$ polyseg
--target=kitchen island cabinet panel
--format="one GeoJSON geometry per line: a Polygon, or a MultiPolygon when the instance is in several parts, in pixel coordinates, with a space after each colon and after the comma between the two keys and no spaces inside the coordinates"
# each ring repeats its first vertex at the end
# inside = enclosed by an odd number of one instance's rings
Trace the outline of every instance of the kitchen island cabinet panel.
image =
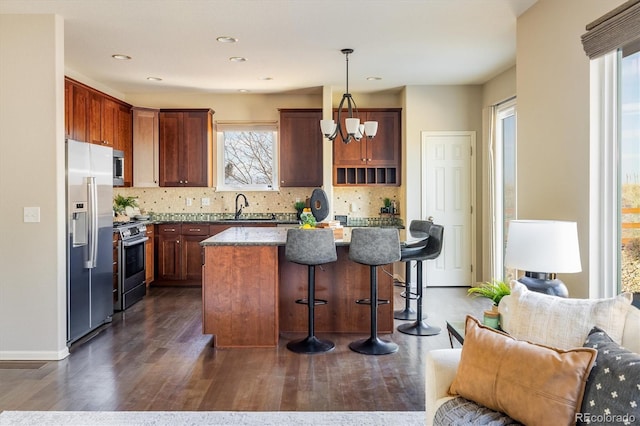
{"type": "MultiPolygon", "coordinates": [[[[307,287],[307,267],[287,261],[284,254],[287,228],[254,228],[234,227],[202,242],[205,250],[203,289],[203,333],[214,335],[213,345],[218,346],[243,346],[250,347],[267,345],[265,333],[270,336],[271,326],[278,332],[307,333],[307,305],[296,304],[294,300],[306,297],[307,287]],[[256,324],[242,322],[244,317],[257,318],[266,323],[259,329],[256,324]],[[250,302],[245,304],[235,301],[236,294],[250,302]],[[234,333],[239,333],[243,336],[234,340],[234,333]],[[238,323],[232,324],[230,318],[238,319],[238,323]],[[274,294],[275,300],[269,299],[274,294]],[[277,316],[269,316],[275,312],[277,316]]],[[[370,284],[369,267],[350,261],[348,255],[350,232],[346,229],[344,238],[336,241],[338,256],[337,262],[329,263],[316,268],[316,297],[328,300],[328,304],[316,307],[316,332],[370,334],[370,310],[368,305],[357,305],[354,300],[369,298],[370,284]]],[[[382,270],[392,271],[392,264],[378,267],[378,287],[380,299],[388,299],[391,303],[378,306],[378,333],[393,333],[393,277],[382,270]]],[[[277,338],[268,344],[277,346],[277,338]]]]}
{"type": "MultiPolygon", "coordinates": [[[[315,326],[317,332],[346,333],[359,333],[368,334],[370,330],[370,310],[368,306],[356,304],[354,300],[370,298],[369,267],[352,262],[348,259],[348,246],[337,247],[338,261],[326,264],[316,270],[316,298],[327,300],[327,305],[318,306],[315,311],[315,326]]],[[[284,255],[284,247],[280,247],[279,260],[280,277],[279,302],[280,307],[280,332],[306,332],[308,328],[306,305],[296,304],[295,300],[306,297],[307,285],[307,267],[289,262],[284,255]]],[[[393,312],[391,304],[378,305],[378,332],[383,333],[393,333],[393,312]]],[[[378,295],[380,299],[393,300],[393,280],[391,276],[382,272],[379,266],[378,281],[378,295]]],[[[390,266],[385,267],[392,270],[390,266]]]]}
{"type": "Polygon", "coordinates": [[[215,335],[214,346],[221,347],[275,347],[278,343],[278,248],[274,246],[244,247],[228,246],[205,250],[205,262],[203,284],[203,333],[215,335]]]}

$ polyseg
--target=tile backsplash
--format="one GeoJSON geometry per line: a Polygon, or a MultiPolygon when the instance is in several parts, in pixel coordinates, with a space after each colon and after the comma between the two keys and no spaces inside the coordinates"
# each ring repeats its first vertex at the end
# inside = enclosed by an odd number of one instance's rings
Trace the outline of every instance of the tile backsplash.
{"type": "MultiPolygon", "coordinates": [[[[140,209],[155,213],[234,213],[236,192],[217,192],[212,188],[205,188],[134,187],[130,188],[114,188],[114,195],[132,196],[138,199],[140,209]],[[208,206],[202,204],[202,198],[210,200],[208,206]],[[189,199],[192,205],[187,205],[189,199]]],[[[384,198],[399,200],[399,187],[366,187],[333,187],[333,215],[347,215],[351,217],[378,217],[384,198]]],[[[245,214],[271,213],[288,213],[295,212],[293,205],[297,199],[304,200],[310,196],[314,188],[284,188],[279,191],[268,192],[264,191],[244,191],[250,206],[243,209],[245,214]]]]}

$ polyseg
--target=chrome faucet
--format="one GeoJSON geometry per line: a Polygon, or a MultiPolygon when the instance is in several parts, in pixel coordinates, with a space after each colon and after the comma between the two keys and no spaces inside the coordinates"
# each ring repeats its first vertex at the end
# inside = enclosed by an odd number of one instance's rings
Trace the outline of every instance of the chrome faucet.
{"type": "Polygon", "coordinates": [[[241,193],[238,193],[235,199],[235,212],[234,219],[239,219],[239,218],[242,213],[242,211],[243,207],[247,207],[250,205],[249,204],[245,195],[241,193]],[[244,206],[240,205],[240,207],[238,207],[238,200],[241,195],[244,199],[244,206]]]}

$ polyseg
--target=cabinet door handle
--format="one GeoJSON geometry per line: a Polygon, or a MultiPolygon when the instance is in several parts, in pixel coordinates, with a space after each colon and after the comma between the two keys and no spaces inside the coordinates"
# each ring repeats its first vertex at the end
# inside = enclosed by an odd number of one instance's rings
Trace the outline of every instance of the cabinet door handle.
{"type": "Polygon", "coordinates": [[[176,243],[179,244],[180,242],[180,240],[176,240],[176,243]]]}
{"type": "Polygon", "coordinates": [[[175,232],[175,229],[174,228],[168,229],[170,228],[165,228],[164,231],[167,232],[175,232]]]}
{"type": "Polygon", "coordinates": [[[198,232],[202,230],[199,228],[190,228],[189,231],[191,232],[195,232],[197,231],[198,232]]]}
{"type": "Polygon", "coordinates": [[[110,143],[106,140],[103,140],[102,143],[104,144],[108,144],[110,143]]]}
{"type": "Polygon", "coordinates": [[[188,182],[188,180],[185,180],[184,183],[187,184],[188,182]]]}

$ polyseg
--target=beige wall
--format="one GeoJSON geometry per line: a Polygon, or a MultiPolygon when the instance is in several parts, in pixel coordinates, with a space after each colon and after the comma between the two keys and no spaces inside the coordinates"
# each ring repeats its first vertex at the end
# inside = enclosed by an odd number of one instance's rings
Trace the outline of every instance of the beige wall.
{"type": "Polygon", "coordinates": [[[66,295],[64,199],[65,160],[64,155],[64,35],[63,19],[52,15],[0,15],[0,127],[0,216],[0,271],[0,359],[60,359],[68,355],[66,344],[66,295]],[[23,207],[40,207],[41,222],[37,223],[23,223],[23,207]]]}
{"type": "MultiPolygon", "coordinates": [[[[403,205],[406,205],[403,215],[406,224],[415,219],[421,219],[421,204],[420,197],[416,194],[421,194],[421,131],[475,131],[477,148],[481,143],[482,117],[482,86],[409,86],[405,89],[403,134],[404,140],[402,177],[404,184],[403,205]]],[[[482,206],[482,181],[478,178],[476,183],[477,203],[473,210],[480,213],[482,206]]],[[[476,241],[478,247],[481,243],[481,214],[474,217],[476,221],[476,241]]],[[[476,258],[473,262],[476,275],[480,274],[481,256],[481,250],[476,250],[476,258]]],[[[482,169],[481,157],[475,153],[477,175],[481,173],[482,169]]]]}
{"type": "Polygon", "coordinates": [[[589,61],[582,48],[580,37],[585,31],[585,25],[624,2],[620,0],[540,0],[518,19],[517,34],[518,150],[517,156],[518,202],[518,216],[522,219],[554,219],[576,221],[578,225],[582,267],[582,273],[561,275],[561,279],[567,284],[571,297],[588,297],[589,185],[589,61]]]}

